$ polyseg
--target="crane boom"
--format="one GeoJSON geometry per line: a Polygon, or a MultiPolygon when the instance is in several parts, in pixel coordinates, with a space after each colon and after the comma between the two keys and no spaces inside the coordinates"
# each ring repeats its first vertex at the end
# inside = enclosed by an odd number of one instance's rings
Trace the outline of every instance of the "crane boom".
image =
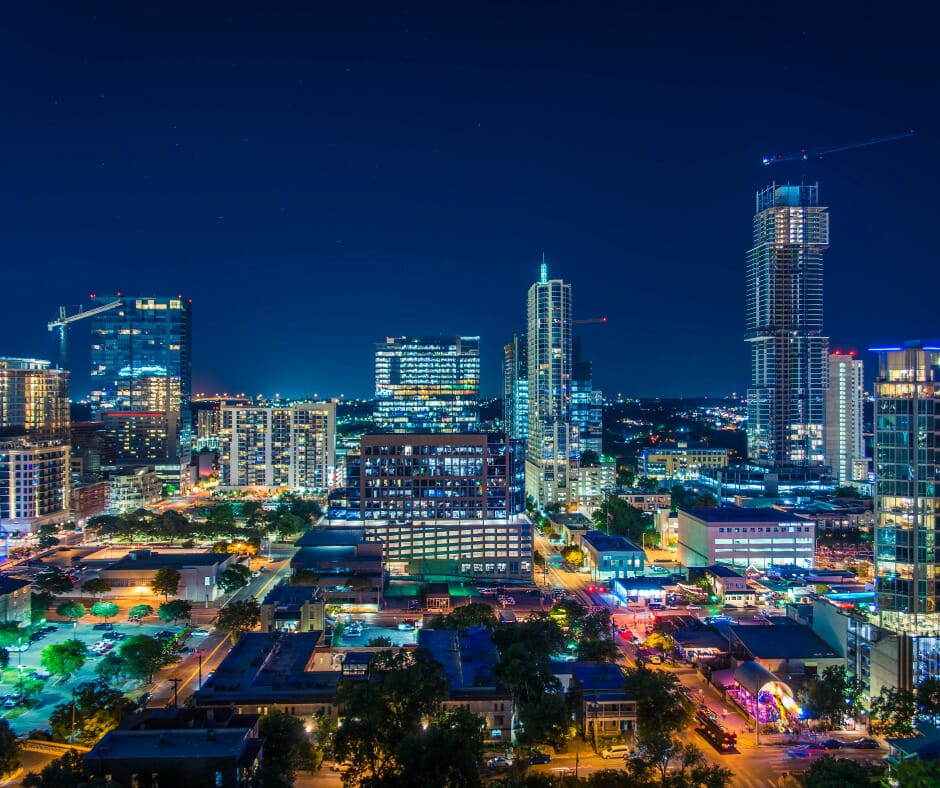
{"type": "Polygon", "coordinates": [[[907,138],[915,135],[915,130],[908,131],[886,136],[874,138],[862,141],[811,150],[804,149],[798,152],[789,154],[780,154],[763,157],[762,161],[764,165],[768,165],[790,161],[807,160],[812,157],[821,158],[827,154],[860,148],[907,138]]]}
{"type": "Polygon", "coordinates": [[[609,320],[605,315],[605,317],[589,319],[575,320],[571,322],[575,325],[581,325],[601,323],[605,323],[609,320]]]}
{"type": "Polygon", "coordinates": [[[119,300],[115,300],[108,303],[96,306],[85,311],[80,305],[79,310],[76,314],[69,316],[65,306],[59,306],[58,319],[48,322],[48,331],[59,330],[60,352],[59,366],[63,369],[68,369],[68,327],[71,323],[103,313],[122,306],[123,302],[119,300]]]}

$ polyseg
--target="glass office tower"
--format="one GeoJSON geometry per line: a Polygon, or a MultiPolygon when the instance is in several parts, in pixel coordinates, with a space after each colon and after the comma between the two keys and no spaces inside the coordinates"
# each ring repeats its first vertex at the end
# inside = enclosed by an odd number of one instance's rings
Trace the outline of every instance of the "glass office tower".
{"type": "Polygon", "coordinates": [[[753,231],[754,246],[747,255],[747,291],[746,337],[751,353],[751,377],[748,393],[748,453],[751,460],[765,467],[824,465],[824,429],[828,339],[823,333],[823,252],[829,245],[829,216],[826,208],[818,204],[818,185],[786,186],[773,184],[757,192],[753,231]]]}
{"type": "Polygon", "coordinates": [[[897,347],[872,349],[879,355],[879,370],[875,385],[876,402],[875,419],[875,569],[881,624],[890,630],[915,635],[936,634],[940,629],[940,582],[937,575],[937,537],[940,530],[940,342],[913,341],[897,347]]]}
{"type": "Polygon", "coordinates": [[[387,432],[432,433],[460,433],[473,432],[479,429],[478,403],[480,375],[479,337],[390,337],[375,346],[375,375],[376,397],[374,419],[376,429],[387,432]]]}
{"type": "Polygon", "coordinates": [[[92,399],[98,418],[105,421],[116,442],[118,464],[152,464],[165,467],[189,465],[191,451],[191,302],[182,298],[156,297],[97,296],[93,299],[99,305],[120,299],[122,306],[96,316],[93,320],[91,353],[92,399]]]}
{"type": "Polygon", "coordinates": [[[571,411],[573,348],[571,286],[559,279],[548,280],[547,266],[542,262],[539,279],[528,291],[528,408],[529,424],[527,440],[526,479],[526,492],[542,506],[574,499],[573,478],[577,471],[577,430],[572,426],[571,411]]]}
{"type": "Polygon", "coordinates": [[[527,340],[525,336],[515,335],[512,342],[504,345],[503,392],[503,427],[512,440],[525,440],[528,432],[528,365],[527,340]]]}

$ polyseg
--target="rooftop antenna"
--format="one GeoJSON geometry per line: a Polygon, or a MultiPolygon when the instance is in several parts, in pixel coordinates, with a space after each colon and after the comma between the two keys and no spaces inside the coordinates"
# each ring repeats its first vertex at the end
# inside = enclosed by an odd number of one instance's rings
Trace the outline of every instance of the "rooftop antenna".
{"type": "Polygon", "coordinates": [[[542,258],[540,268],[540,283],[544,284],[548,282],[547,275],[547,263],[545,259],[545,254],[546,253],[542,252],[542,258]]]}

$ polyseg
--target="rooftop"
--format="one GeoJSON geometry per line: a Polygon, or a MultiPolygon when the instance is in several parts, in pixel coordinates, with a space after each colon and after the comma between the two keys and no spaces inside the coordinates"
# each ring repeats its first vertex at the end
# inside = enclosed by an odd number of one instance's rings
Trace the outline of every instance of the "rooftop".
{"type": "Polygon", "coordinates": [[[729,567],[717,564],[707,567],[706,571],[715,576],[715,577],[726,578],[743,578],[742,574],[729,567]]]}
{"type": "Polygon", "coordinates": [[[474,627],[466,630],[442,630],[420,629],[418,636],[418,646],[429,650],[435,660],[441,664],[448,679],[451,695],[458,693],[487,692],[491,693],[495,691],[498,683],[492,670],[499,660],[499,656],[490,631],[482,627],[474,627]]]}
{"type": "Polygon", "coordinates": [[[319,596],[319,586],[294,586],[286,584],[274,586],[265,597],[262,604],[267,605],[302,605],[308,602],[316,602],[319,596]]]}
{"type": "Polygon", "coordinates": [[[212,758],[239,756],[249,743],[251,730],[246,728],[215,728],[196,731],[184,729],[144,730],[111,730],[84,758],[92,762],[96,759],[138,759],[142,761],[212,758]]]}
{"type": "Polygon", "coordinates": [[[584,661],[573,664],[572,674],[585,693],[598,691],[623,691],[625,677],[619,665],[584,661]]]}
{"type": "Polygon", "coordinates": [[[806,521],[789,513],[767,508],[747,508],[735,506],[728,506],[717,508],[706,509],[698,508],[680,508],[679,512],[695,518],[707,523],[781,523],[805,525],[806,521]]]}
{"type": "Polygon", "coordinates": [[[8,577],[0,577],[0,596],[9,594],[31,585],[31,581],[18,578],[8,577]]]}
{"type": "Polygon", "coordinates": [[[638,552],[643,553],[643,550],[624,537],[620,536],[608,536],[604,532],[595,530],[596,531],[590,531],[582,536],[582,541],[586,542],[599,552],[638,552]]]}
{"type": "Polygon", "coordinates": [[[307,531],[293,544],[298,547],[347,546],[353,546],[365,541],[365,530],[357,527],[338,527],[334,528],[315,528],[307,531]]]}
{"type": "Polygon", "coordinates": [[[774,626],[729,626],[730,633],[757,659],[805,659],[814,658],[835,659],[841,656],[811,629],[781,617],[775,617],[771,620],[774,626]]]}
{"type": "Polygon", "coordinates": [[[592,520],[581,513],[567,514],[558,513],[549,515],[549,520],[556,525],[562,525],[570,529],[589,529],[594,527],[592,520]]]}
{"type": "Polygon", "coordinates": [[[159,552],[147,550],[135,550],[116,562],[107,567],[107,571],[147,570],[167,567],[179,569],[191,567],[201,567],[217,565],[230,560],[232,555],[207,552],[159,552]]]}

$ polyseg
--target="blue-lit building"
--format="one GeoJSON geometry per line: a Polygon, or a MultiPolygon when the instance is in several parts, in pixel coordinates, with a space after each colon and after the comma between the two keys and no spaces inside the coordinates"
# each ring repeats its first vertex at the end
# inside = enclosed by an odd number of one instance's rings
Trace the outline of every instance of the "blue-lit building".
{"type": "Polygon", "coordinates": [[[526,440],[528,433],[528,357],[526,336],[515,335],[512,342],[504,345],[503,427],[512,440],[526,440]]]}
{"type": "Polygon", "coordinates": [[[92,400],[95,412],[115,441],[118,464],[153,465],[166,483],[180,482],[182,468],[189,465],[192,440],[191,413],[191,303],[181,297],[96,296],[93,300],[98,307],[119,301],[118,306],[95,316],[92,323],[91,358],[92,400]]]}
{"type": "Polygon", "coordinates": [[[434,433],[460,433],[473,432],[479,429],[479,411],[478,404],[480,373],[479,337],[442,336],[438,337],[390,337],[375,346],[375,399],[374,421],[376,429],[385,432],[434,433]]]}

